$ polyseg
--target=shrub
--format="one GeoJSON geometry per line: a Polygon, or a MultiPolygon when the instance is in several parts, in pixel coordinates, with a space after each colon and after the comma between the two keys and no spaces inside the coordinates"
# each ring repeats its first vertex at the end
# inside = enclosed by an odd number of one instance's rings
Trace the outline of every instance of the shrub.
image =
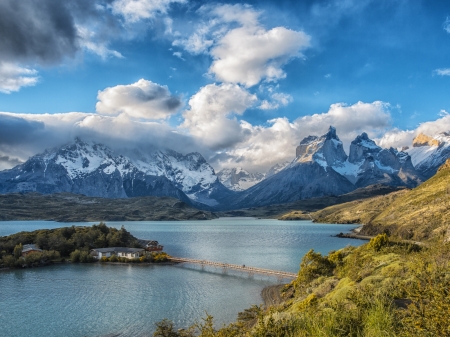
{"type": "Polygon", "coordinates": [[[380,234],[373,238],[372,238],[368,244],[368,248],[373,250],[378,251],[382,248],[388,245],[389,241],[388,237],[387,237],[386,233],[382,233],[384,234],[380,234]]]}
{"type": "Polygon", "coordinates": [[[118,262],[119,260],[117,256],[113,254],[109,259],[110,262],[118,262]]]}
{"type": "Polygon", "coordinates": [[[70,258],[73,263],[77,263],[81,261],[80,260],[81,252],[78,250],[76,250],[71,253],[70,254],[70,258]]]}

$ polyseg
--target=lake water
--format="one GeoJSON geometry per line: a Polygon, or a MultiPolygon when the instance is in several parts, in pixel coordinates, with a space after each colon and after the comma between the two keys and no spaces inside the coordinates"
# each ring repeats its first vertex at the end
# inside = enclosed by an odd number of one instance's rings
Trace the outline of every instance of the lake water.
{"type": "MultiPolygon", "coordinates": [[[[22,336],[46,337],[61,336],[104,336],[110,334],[125,336],[151,336],[156,322],[168,317],[179,327],[185,327],[204,317],[206,312],[214,316],[218,325],[234,321],[239,311],[262,302],[260,292],[266,286],[278,283],[277,279],[256,275],[252,277],[242,273],[232,272],[225,274],[219,269],[179,265],[175,266],[90,264],[65,264],[39,268],[0,272],[0,336],[22,336]]],[[[119,227],[123,226],[135,236],[142,239],[158,240],[166,252],[173,256],[203,259],[292,272],[297,272],[301,258],[311,248],[324,254],[348,245],[360,245],[364,241],[331,237],[340,232],[347,232],[356,226],[342,225],[314,224],[308,221],[284,221],[243,218],[223,218],[209,221],[157,222],[107,222],[107,226],[119,227]]],[[[92,223],[60,223],[45,221],[0,222],[0,236],[8,235],[16,232],[75,225],[88,225],[92,223]]]]}

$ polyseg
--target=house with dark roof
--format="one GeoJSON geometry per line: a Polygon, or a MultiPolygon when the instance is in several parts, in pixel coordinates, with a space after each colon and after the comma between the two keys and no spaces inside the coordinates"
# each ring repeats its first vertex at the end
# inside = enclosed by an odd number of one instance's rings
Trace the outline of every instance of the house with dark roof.
{"type": "Polygon", "coordinates": [[[22,256],[25,256],[31,253],[36,252],[42,252],[42,250],[38,248],[35,244],[24,244],[22,250],[22,256]]]}
{"type": "Polygon", "coordinates": [[[91,255],[100,260],[103,256],[104,257],[108,258],[115,254],[118,257],[123,257],[129,259],[139,258],[139,257],[143,255],[145,250],[141,248],[114,247],[109,247],[107,248],[101,248],[91,249],[91,255]]]}

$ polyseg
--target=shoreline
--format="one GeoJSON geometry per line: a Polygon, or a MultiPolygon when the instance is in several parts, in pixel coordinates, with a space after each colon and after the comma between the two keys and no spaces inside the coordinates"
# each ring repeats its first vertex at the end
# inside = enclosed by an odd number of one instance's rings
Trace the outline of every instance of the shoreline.
{"type": "Polygon", "coordinates": [[[261,299],[262,297],[264,307],[267,308],[271,306],[282,304],[283,300],[281,296],[281,289],[286,285],[284,284],[276,284],[278,285],[274,285],[268,286],[262,289],[261,294],[261,299]]]}

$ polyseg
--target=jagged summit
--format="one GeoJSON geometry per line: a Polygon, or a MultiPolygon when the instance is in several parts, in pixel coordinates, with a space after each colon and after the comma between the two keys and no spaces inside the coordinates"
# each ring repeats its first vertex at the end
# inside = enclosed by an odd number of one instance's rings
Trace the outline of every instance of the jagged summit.
{"type": "Polygon", "coordinates": [[[330,126],[328,132],[320,137],[314,136],[308,136],[302,140],[296,150],[296,157],[295,163],[315,162],[324,167],[334,165],[346,160],[347,156],[343,148],[343,145],[338,136],[334,127],[330,126]]]}

